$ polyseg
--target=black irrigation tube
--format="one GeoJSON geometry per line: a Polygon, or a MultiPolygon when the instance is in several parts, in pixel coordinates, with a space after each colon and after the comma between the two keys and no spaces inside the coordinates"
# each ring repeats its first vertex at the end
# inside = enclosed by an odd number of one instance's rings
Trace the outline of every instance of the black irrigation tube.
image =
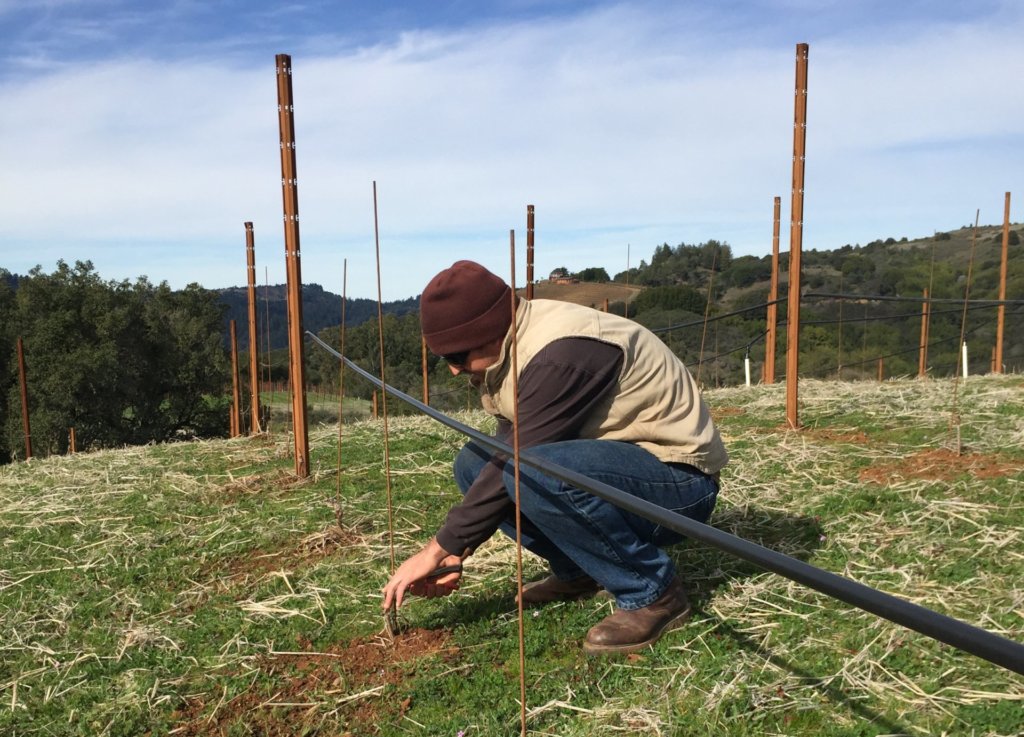
{"type": "MultiPolygon", "coordinates": [[[[535,457],[528,450],[520,451],[520,461],[547,474],[666,527],[847,603],[962,650],[1024,676],[1024,645],[953,618],[906,601],[717,529],[682,516],[574,471],[535,457]]],[[[314,341],[368,381],[441,423],[464,434],[493,451],[512,456],[512,447],[445,415],[381,381],[343,356],[313,333],[305,331],[314,341]]]]}
{"type": "Polygon", "coordinates": [[[784,298],[747,307],[731,312],[710,317],[706,319],[701,319],[660,328],[650,328],[651,332],[656,334],[694,326],[717,321],[745,313],[759,310],[767,307],[773,304],[777,304],[785,302],[785,298],[784,298]]]}
{"type": "Polygon", "coordinates": [[[868,301],[891,301],[938,304],[943,303],[962,304],[966,301],[970,305],[987,306],[992,307],[1002,305],[1024,305],[1024,300],[1014,299],[1007,300],[971,299],[956,298],[908,297],[881,295],[864,295],[837,293],[807,292],[801,295],[801,299],[810,298],[827,298],[868,301]]]}
{"type": "MultiPolygon", "coordinates": [[[[866,322],[883,321],[910,318],[920,318],[923,314],[919,311],[912,313],[903,313],[892,315],[882,315],[867,317],[860,316],[844,318],[844,319],[801,320],[801,326],[808,325],[822,325],[843,323],[853,325],[866,322]]],[[[963,308],[941,310],[927,313],[929,320],[940,315],[961,315],[965,312],[963,308]]],[[[992,309],[999,305],[977,305],[968,307],[966,311],[972,311],[984,309],[992,309]]],[[[1017,311],[1011,313],[1016,315],[1017,311]]]]}

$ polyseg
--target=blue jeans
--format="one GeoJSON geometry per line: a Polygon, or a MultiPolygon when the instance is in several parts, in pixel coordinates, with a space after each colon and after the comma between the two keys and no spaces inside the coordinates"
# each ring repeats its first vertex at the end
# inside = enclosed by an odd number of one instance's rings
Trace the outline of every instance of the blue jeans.
{"type": "MultiPolygon", "coordinates": [[[[680,542],[684,536],[630,512],[623,511],[610,502],[548,476],[524,463],[520,465],[521,530],[523,546],[549,562],[553,574],[566,581],[589,575],[615,596],[618,607],[628,610],[642,608],[659,599],[675,575],[674,564],[662,548],[680,542]]],[[[529,453],[701,522],[707,521],[717,500],[718,481],[687,465],[663,463],[644,448],[628,443],[604,440],[571,440],[531,447],[529,453]]],[[[455,481],[464,495],[492,454],[472,441],[459,452],[454,465],[455,481]]],[[[514,465],[510,460],[504,467],[504,483],[510,498],[515,499],[514,465]]],[[[499,528],[515,540],[515,520],[512,514],[499,528]]]]}

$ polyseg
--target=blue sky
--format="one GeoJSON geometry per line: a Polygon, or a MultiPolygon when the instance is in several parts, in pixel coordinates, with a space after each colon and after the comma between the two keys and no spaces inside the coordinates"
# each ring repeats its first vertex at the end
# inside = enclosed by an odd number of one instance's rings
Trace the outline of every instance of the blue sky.
{"type": "Polygon", "coordinates": [[[537,207],[537,273],[602,265],[612,274],[651,255],[656,244],[725,240],[737,255],[770,253],[772,197],[783,199],[783,251],[788,247],[795,46],[810,44],[804,247],[826,249],[888,237],[920,237],[968,224],[980,208],[982,223],[1001,223],[1004,191],[1013,192],[1012,220],[1019,222],[1024,189],[1024,4],[1013,0],[896,3],[816,0],[630,1],[241,2],[127,2],[116,0],[0,0],[0,163],[0,267],[16,272],[89,258],[104,279],[147,277],[179,287],[194,281],[210,288],[245,284],[244,220],[254,221],[259,282],[285,280],[274,57],[292,55],[303,279],[340,293],[343,260],[348,260],[348,295],[376,298],[372,182],[378,185],[383,292],[385,300],[416,296],[433,273],[460,258],[475,258],[507,278],[509,229],[517,231],[519,280],[524,277],[526,204],[537,207]]]}

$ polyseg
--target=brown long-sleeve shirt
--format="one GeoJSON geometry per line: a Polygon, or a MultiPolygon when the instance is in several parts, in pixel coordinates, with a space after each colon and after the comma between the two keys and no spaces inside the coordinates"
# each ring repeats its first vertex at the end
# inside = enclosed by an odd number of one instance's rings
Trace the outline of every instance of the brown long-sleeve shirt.
{"type": "MultiPolygon", "coordinates": [[[[552,342],[537,353],[520,374],[518,386],[518,403],[519,443],[521,448],[576,438],[588,415],[617,384],[624,357],[621,348],[592,338],[564,338],[552,342]]],[[[514,509],[505,488],[502,473],[508,457],[496,454],[486,465],[461,502],[450,510],[446,520],[436,536],[438,543],[449,553],[461,555],[474,549],[490,537],[514,509]]],[[[497,438],[511,445],[511,420],[499,417],[497,438]]]]}

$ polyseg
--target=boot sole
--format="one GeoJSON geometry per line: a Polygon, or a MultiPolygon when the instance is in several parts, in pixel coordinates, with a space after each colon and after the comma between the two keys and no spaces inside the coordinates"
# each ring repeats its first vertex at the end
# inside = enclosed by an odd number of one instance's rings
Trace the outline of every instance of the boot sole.
{"type": "Polygon", "coordinates": [[[583,644],[583,650],[589,655],[624,654],[640,651],[654,644],[666,633],[682,626],[692,613],[692,606],[687,606],[687,608],[669,620],[649,638],[642,642],[613,645],[603,645],[591,643],[585,640],[583,644]]]}

